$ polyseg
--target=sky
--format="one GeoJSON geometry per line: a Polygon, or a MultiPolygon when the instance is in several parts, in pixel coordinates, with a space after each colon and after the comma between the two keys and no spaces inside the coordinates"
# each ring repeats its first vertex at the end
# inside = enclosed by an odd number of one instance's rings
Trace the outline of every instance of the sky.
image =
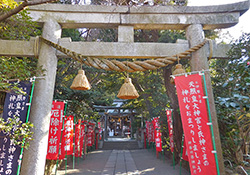
{"type": "MultiPolygon", "coordinates": [[[[221,35],[221,39],[223,39],[223,36],[226,42],[228,40],[225,36],[224,34],[228,32],[229,32],[232,37],[231,39],[230,37],[231,41],[233,37],[233,39],[238,39],[241,35],[242,32],[250,33],[250,10],[249,10],[243,14],[239,19],[239,23],[236,25],[232,27],[227,29],[223,29],[221,35]]],[[[188,0],[188,6],[203,6],[214,5],[218,5],[234,3],[238,2],[247,1],[245,0],[188,0]]]]}

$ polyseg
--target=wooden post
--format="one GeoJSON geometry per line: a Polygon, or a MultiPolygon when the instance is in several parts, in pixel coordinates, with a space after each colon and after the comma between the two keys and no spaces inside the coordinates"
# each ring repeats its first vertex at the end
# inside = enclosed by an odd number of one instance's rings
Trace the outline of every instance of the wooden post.
{"type": "MultiPolygon", "coordinates": [[[[24,151],[24,156],[21,169],[21,175],[44,175],[46,156],[47,152],[48,138],[50,119],[51,109],[52,105],[55,82],[56,76],[57,63],[56,50],[50,46],[46,45],[45,43],[41,43],[41,47],[38,62],[38,70],[45,69],[45,75],[43,79],[37,80],[34,91],[34,97],[31,105],[31,109],[30,120],[34,125],[33,133],[34,131],[33,139],[30,143],[30,148],[24,151]]],[[[57,43],[58,39],[61,35],[61,28],[57,21],[49,20],[44,23],[42,36],[45,38],[57,43]]],[[[43,76],[43,72],[39,75],[43,76]]]]}
{"type": "MultiPolygon", "coordinates": [[[[130,116],[130,128],[131,138],[134,138],[133,131],[132,122],[133,124],[133,119],[134,115],[132,114],[130,116]]],[[[132,113],[132,111],[130,112],[132,113]]]]}
{"type": "MultiPolygon", "coordinates": [[[[216,145],[217,154],[219,163],[220,174],[224,175],[225,174],[224,165],[224,161],[222,153],[221,143],[220,138],[218,124],[216,113],[216,109],[215,106],[213,93],[210,74],[209,72],[205,72],[206,83],[207,87],[209,102],[211,114],[213,126],[216,145]]],[[[209,69],[209,66],[206,54],[205,46],[197,51],[192,54],[190,64],[191,62],[191,71],[200,71],[209,69]]],[[[190,43],[189,42],[191,48],[192,47],[200,43],[205,40],[204,33],[204,32],[201,24],[195,24],[188,26],[186,29],[186,36],[190,43]]]]}

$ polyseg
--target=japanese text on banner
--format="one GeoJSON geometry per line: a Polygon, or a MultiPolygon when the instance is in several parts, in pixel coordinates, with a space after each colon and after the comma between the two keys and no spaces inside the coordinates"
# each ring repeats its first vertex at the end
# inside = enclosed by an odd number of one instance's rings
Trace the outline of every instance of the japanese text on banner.
{"type": "Polygon", "coordinates": [[[59,146],[61,135],[62,124],[64,112],[64,102],[59,102],[53,101],[52,106],[51,116],[50,123],[49,133],[48,142],[48,146],[46,159],[55,160],[57,160],[59,152],[59,146]]]}
{"type": "Polygon", "coordinates": [[[160,131],[160,129],[159,118],[157,117],[153,119],[154,130],[155,138],[156,151],[161,152],[162,150],[162,142],[161,138],[162,134],[160,131]]]}
{"type": "Polygon", "coordinates": [[[75,157],[81,157],[81,155],[80,150],[81,152],[80,148],[81,134],[81,120],[79,120],[77,124],[75,126],[75,157]]]}
{"type": "Polygon", "coordinates": [[[89,122],[87,137],[87,146],[93,146],[94,144],[94,136],[95,138],[94,133],[94,124],[90,123],[89,122]]]}
{"type": "Polygon", "coordinates": [[[62,138],[61,148],[59,154],[59,159],[63,159],[67,153],[67,155],[72,155],[73,151],[73,140],[74,128],[73,124],[74,126],[74,117],[72,116],[65,116],[64,128],[62,138]]]}
{"type": "Polygon", "coordinates": [[[204,98],[204,94],[202,84],[202,80],[201,75],[197,74],[186,76],[181,76],[175,77],[175,82],[180,109],[185,138],[187,149],[190,167],[192,174],[204,174],[215,175],[217,174],[214,154],[211,152],[213,151],[211,135],[210,130],[208,123],[208,118],[207,111],[206,102],[204,98]]]}
{"type": "MultiPolygon", "coordinates": [[[[8,121],[8,118],[14,118],[14,116],[18,117],[18,121],[20,121],[23,123],[26,121],[28,105],[29,100],[29,96],[31,88],[31,83],[29,82],[18,82],[18,87],[22,89],[26,94],[26,95],[22,94],[8,93],[7,92],[4,105],[3,118],[6,121],[8,121]]],[[[21,147],[14,144],[14,140],[10,140],[7,133],[0,132],[0,175],[16,175],[18,166],[19,160],[18,161],[21,151],[21,147]]],[[[10,132],[14,132],[17,128],[17,126],[14,126],[12,131],[10,132]]]]}
{"type": "Polygon", "coordinates": [[[169,134],[170,142],[170,147],[172,153],[174,150],[174,143],[173,130],[173,126],[172,115],[172,111],[170,110],[166,110],[167,119],[168,125],[169,134]]]}

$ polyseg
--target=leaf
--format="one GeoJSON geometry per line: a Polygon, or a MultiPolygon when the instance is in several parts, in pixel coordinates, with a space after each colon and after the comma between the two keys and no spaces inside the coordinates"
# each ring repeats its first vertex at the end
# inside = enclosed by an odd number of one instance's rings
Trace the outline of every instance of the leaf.
{"type": "Polygon", "coordinates": [[[222,87],[225,87],[229,84],[227,82],[223,84],[222,87]]]}
{"type": "Polygon", "coordinates": [[[231,106],[235,108],[237,105],[236,103],[232,102],[231,101],[230,106],[231,106]]]}
{"type": "Polygon", "coordinates": [[[231,81],[235,78],[231,77],[227,80],[231,81]]]}

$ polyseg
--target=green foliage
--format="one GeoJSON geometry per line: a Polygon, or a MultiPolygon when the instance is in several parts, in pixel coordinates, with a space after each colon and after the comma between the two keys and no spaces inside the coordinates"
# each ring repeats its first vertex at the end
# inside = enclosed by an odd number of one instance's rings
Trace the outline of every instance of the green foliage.
{"type": "Polygon", "coordinates": [[[5,133],[7,137],[8,137],[15,142],[13,143],[20,146],[20,147],[27,148],[29,147],[29,141],[33,139],[32,138],[33,132],[31,132],[31,128],[33,128],[33,124],[29,123],[31,122],[23,123],[21,122],[19,118],[15,116],[14,118],[8,118],[7,122],[6,120],[5,122],[3,118],[0,118],[0,132],[1,132],[5,133]],[[25,141],[25,142],[22,141],[26,140],[25,141]]]}
{"type": "Polygon", "coordinates": [[[14,80],[12,79],[23,81],[21,80],[25,80],[28,78],[36,75],[36,67],[37,59],[33,58],[27,58],[9,57],[0,57],[0,91],[4,91],[4,92],[12,90],[13,91],[17,92],[21,90],[16,86],[10,86],[10,85],[7,80],[14,80]]]}
{"type": "MultiPolygon", "coordinates": [[[[23,80],[32,76],[36,75],[36,66],[37,60],[33,58],[5,57],[0,57],[0,91],[7,91],[10,86],[6,81],[12,79],[16,79],[23,80]]],[[[28,11],[24,10],[19,13],[10,17],[6,20],[0,23],[0,39],[11,40],[28,40],[32,36],[36,36],[41,33],[36,23],[31,21],[31,17],[28,16],[28,11]]],[[[1,0],[0,15],[7,11],[8,11],[14,8],[18,5],[15,1],[11,0],[1,0]]]]}
{"type": "Polygon", "coordinates": [[[62,32],[62,37],[61,35],[62,39],[64,37],[69,37],[69,35],[72,40],[73,41],[81,41],[81,36],[80,38],[81,34],[78,29],[63,29],[62,32]]]}
{"type": "MultiPolygon", "coordinates": [[[[8,39],[17,40],[26,40],[30,38],[32,36],[36,36],[41,34],[40,30],[38,30],[38,26],[35,22],[31,21],[31,17],[27,15],[29,14],[28,13],[25,9],[17,14],[9,18],[2,22],[0,22],[0,38],[8,40],[8,39]]],[[[10,10],[10,8],[5,8],[7,9],[0,9],[0,15],[4,12],[10,10]]]]}
{"type": "Polygon", "coordinates": [[[250,141],[249,135],[250,133],[249,129],[250,127],[250,97],[249,93],[250,79],[250,67],[249,63],[250,59],[250,34],[244,33],[239,39],[232,44],[232,47],[228,54],[231,59],[227,60],[215,60],[211,61],[211,66],[213,69],[212,76],[213,74],[213,83],[215,95],[217,106],[217,110],[221,134],[222,144],[224,152],[224,156],[235,163],[241,164],[243,160],[242,154],[245,154],[249,152],[248,148],[246,143],[250,141]]]}
{"type": "Polygon", "coordinates": [[[93,109],[93,105],[106,105],[111,103],[113,98],[111,93],[109,96],[108,92],[105,92],[105,89],[100,88],[99,84],[101,80],[99,80],[100,75],[105,72],[102,70],[98,70],[84,66],[83,68],[88,79],[91,83],[92,89],[87,91],[73,90],[69,88],[71,85],[75,76],[76,76],[79,69],[81,68],[80,63],[75,62],[74,60],[66,59],[61,59],[58,63],[58,67],[57,76],[54,95],[54,99],[63,100],[69,100],[67,111],[68,114],[73,114],[78,117],[83,119],[90,118],[96,120],[97,115],[93,109]]]}
{"type": "Polygon", "coordinates": [[[135,30],[135,37],[134,35],[135,42],[154,42],[171,43],[175,43],[177,39],[185,39],[185,33],[184,31],[172,30],[147,30],[137,29],[139,30],[135,30]]]}
{"type": "MultiPolygon", "coordinates": [[[[19,79],[20,81],[25,80],[36,75],[36,69],[37,59],[33,58],[7,57],[0,57],[0,90],[1,94],[0,109],[0,113],[2,113],[3,105],[5,96],[3,92],[12,91],[19,93],[22,93],[18,87],[9,84],[7,80],[19,79]]],[[[40,31],[37,24],[31,20],[26,10],[24,10],[13,16],[1,22],[0,23],[0,39],[9,40],[28,40],[31,36],[35,36],[40,35],[40,31]]],[[[0,118],[0,131],[8,133],[10,138],[14,140],[14,143],[21,146],[21,147],[28,148],[29,142],[32,138],[33,133],[29,130],[34,126],[30,123],[21,123],[16,116],[14,119],[9,118],[7,122],[3,121],[3,118],[0,118]],[[23,144],[23,139],[25,139],[25,144],[23,144]]],[[[12,0],[0,0],[0,15],[14,8],[19,4],[12,0]]]]}
{"type": "Polygon", "coordinates": [[[170,5],[184,6],[186,6],[188,4],[188,0],[169,0],[168,3],[170,5]]]}
{"type": "Polygon", "coordinates": [[[156,71],[152,71],[138,72],[131,74],[130,75],[131,78],[133,83],[138,91],[140,95],[139,99],[129,100],[127,106],[131,108],[135,108],[144,118],[148,118],[148,119],[159,116],[165,116],[164,112],[165,108],[168,103],[168,98],[165,92],[166,91],[164,86],[162,73],[161,69],[156,71]]]}

